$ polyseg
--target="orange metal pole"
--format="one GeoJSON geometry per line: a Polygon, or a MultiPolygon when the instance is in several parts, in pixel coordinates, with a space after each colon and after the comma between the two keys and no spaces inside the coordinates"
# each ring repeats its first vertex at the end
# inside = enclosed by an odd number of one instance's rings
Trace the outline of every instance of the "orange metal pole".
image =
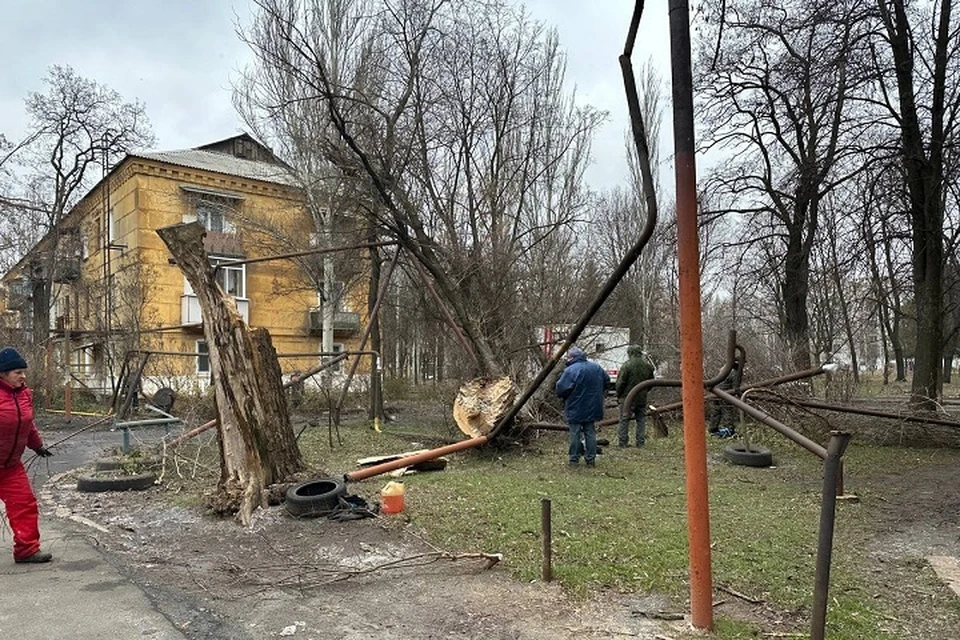
{"type": "Polygon", "coordinates": [[[691,614],[694,627],[712,630],[713,622],[711,558],[703,387],[703,355],[701,318],[694,129],[689,24],[689,10],[687,0],[669,0],[672,61],[679,279],[681,363],[689,553],[690,570],[691,614]]]}
{"type": "Polygon", "coordinates": [[[469,439],[421,453],[365,468],[345,474],[345,480],[350,481],[358,481],[422,462],[435,459],[444,455],[478,447],[488,442],[488,436],[481,436],[469,439]]]}

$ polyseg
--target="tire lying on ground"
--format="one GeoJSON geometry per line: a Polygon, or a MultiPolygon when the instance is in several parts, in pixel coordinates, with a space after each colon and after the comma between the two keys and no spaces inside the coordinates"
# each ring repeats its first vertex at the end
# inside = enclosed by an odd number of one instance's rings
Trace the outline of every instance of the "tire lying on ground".
{"type": "Polygon", "coordinates": [[[79,476],[77,480],[77,490],[83,492],[133,491],[139,491],[149,489],[155,484],[157,477],[155,473],[144,473],[135,475],[107,475],[79,476]]]}
{"type": "Polygon", "coordinates": [[[757,467],[768,467],[773,465],[772,452],[764,447],[753,447],[749,450],[741,443],[728,445],[724,450],[723,455],[731,463],[744,466],[757,467]]]}
{"type": "Polygon", "coordinates": [[[299,517],[315,517],[327,515],[339,506],[339,499],[345,492],[345,484],[340,478],[318,478],[292,486],[286,491],[285,503],[286,509],[291,515],[299,517]]]}

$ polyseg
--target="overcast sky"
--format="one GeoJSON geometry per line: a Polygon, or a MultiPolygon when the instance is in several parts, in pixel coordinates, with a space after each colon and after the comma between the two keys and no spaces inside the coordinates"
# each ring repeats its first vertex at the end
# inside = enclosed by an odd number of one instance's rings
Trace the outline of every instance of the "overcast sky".
{"type": "MultiPolygon", "coordinates": [[[[4,61],[0,79],[0,131],[13,141],[21,136],[27,123],[22,100],[29,92],[43,90],[42,80],[51,64],[70,65],[81,75],[116,89],[126,99],[144,102],[161,150],[188,148],[231,136],[242,129],[231,103],[231,84],[250,57],[235,35],[235,24],[249,19],[250,3],[245,0],[128,0],[0,0],[0,60],[4,61]]],[[[594,144],[595,163],[587,177],[593,187],[611,187],[623,182],[625,171],[623,136],[628,122],[617,56],[622,50],[634,0],[528,0],[524,2],[534,17],[558,29],[562,44],[568,53],[568,82],[576,84],[579,100],[611,113],[594,144]]],[[[670,79],[666,3],[648,3],[633,61],[637,68],[651,56],[667,83],[670,79]]],[[[663,125],[669,139],[669,112],[663,125]]]]}

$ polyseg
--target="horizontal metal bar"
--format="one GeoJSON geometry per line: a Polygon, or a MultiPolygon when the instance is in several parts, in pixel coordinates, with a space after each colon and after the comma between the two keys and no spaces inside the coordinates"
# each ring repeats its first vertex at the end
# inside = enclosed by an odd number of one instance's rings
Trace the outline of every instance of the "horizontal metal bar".
{"type": "Polygon", "coordinates": [[[156,419],[149,419],[134,421],[117,422],[112,426],[115,428],[121,428],[135,426],[140,426],[161,425],[182,422],[182,420],[178,418],[158,418],[156,419]]]}

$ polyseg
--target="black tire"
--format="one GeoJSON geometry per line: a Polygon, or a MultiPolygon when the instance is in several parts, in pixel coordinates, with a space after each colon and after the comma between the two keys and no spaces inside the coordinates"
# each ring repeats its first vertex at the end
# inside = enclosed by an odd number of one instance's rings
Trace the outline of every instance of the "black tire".
{"type": "Polygon", "coordinates": [[[162,411],[169,413],[173,408],[177,394],[169,387],[162,387],[153,395],[151,404],[162,411]]]}
{"type": "Polygon", "coordinates": [[[77,480],[77,490],[83,492],[133,491],[141,491],[151,488],[155,483],[158,477],[153,472],[134,475],[100,476],[79,476],[77,480]]]}
{"type": "Polygon", "coordinates": [[[339,499],[345,492],[345,485],[342,479],[328,477],[330,478],[318,478],[292,486],[287,490],[285,502],[286,508],[291,515],[299,517],[316,517],[328,515],[339,506],[339,499]]]}
{"type": "Polygon", "coordinates": [[[768,467],[773,465],[772,452],[764,447],[752,447],[750,451],[741,443],[728,445],[724,450],[723,456],[730,462],[737,465],[755,467],[768,467]]]}

